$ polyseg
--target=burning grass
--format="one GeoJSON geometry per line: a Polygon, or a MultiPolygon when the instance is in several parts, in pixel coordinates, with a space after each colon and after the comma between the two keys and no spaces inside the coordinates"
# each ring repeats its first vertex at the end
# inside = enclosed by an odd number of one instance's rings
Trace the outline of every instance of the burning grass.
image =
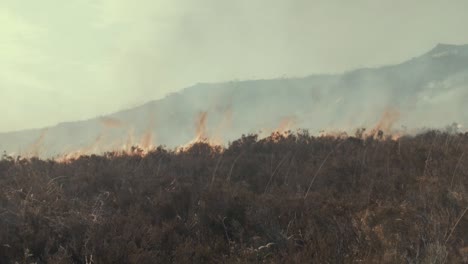
{"type": "Polygon", "coordinates": [[[0,263],[278,263],[463,263],[468,261],[468,191],[468,134],[451,134],[433,131],[412,137],[390,138],[381,133],[371,137],[358,133],[354,136],[311,136],[305,131],[298,133],[277,133],[261,140],[255,135],[243,136],[225,148],[198,141],[183,149],[170,150],[160,147],[144,153],[139,147],[128,152],[76,157],[63,162],[53,160],[23,159],[4,156],[0,165],[0,263]]]}

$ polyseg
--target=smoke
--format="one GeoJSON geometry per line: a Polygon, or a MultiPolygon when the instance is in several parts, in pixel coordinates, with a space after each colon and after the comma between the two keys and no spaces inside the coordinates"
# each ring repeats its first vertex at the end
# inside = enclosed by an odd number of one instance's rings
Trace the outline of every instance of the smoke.
{"type": "MultiPolygon", "coordinates": [[[[330,1],[273,1],[162,0],[156,1],[96,0],[64,5],[47,0],[32,4],[31,12],[10,0],[6,0],[9,10],[0,12],[0,30],[7,40],[0,50],[0,76],[0,97],[5,100],[0,109],[8,114],[0,125],[1,130],[12,130],[19,126],[36,127],[62,120],[78,120],[108,113],[126,106],[136,106],[155,98],[162,98],[150,104],[96,120],[84,121],[77,124],[60,124],[37,145],[46,146],[50,152],[63,151],[64,146],[82,149],[102,149],[110,144],[128,148],[136,144],[150,146],[157,143],[176,146],[194,139],[210,138],[216,142],[226,142],[246,133],[256,133],[260,130],[271,132],[300,128],[310,129],[314,133],[324,130],[343,130],[351,132],[358,127],[393,130],[401,125],[439,127],[455,121],[466,126],[468,113],[461,110],[468,99],[466,62],[456,56],[465,56],[463,52],[445,52],[444,47],[431,54],[394,66],[332,74],[315,75],[303,78],[288,78],[324,72],[340,72],[364,66],[397,63],[420,54],[439,42],[459,43],[468,41],[463,25],[468,23],[466,12],[467,2],[438,3],[434,1],[395,1],[388,3],[365,0],[356,2],[330,1]],[[163,96],[195,83],[200,83],[177,94],[163,96]],[[51,8],[64,9],[60,12],[39,12],[51,8]],[[384,115],[381,124],[379,119],[388,108],[396,110],[384,115]],[[194,114],[200,114],[194,133],[194,114]],[[72,10],[76,18],[64,20],[72,10]],[[62,39],[69,32],[73,32],[69,38],[62,39]],[[257,81],[224,81],[253,79],[257,81]],[[153,111],[156,118],[148,117],[153,111]],[[101,133],[102,139],[95,143],[101,133]]],[[[40,131],[35,130],[1,138],[3,147],[14,150],[27,149],[25,145],[40,137],[40,131]]]]}
{"type": "Polygon", "coordinates": [[[296,117],[294,116],[289,116],[282,119],[279,125],[274,131],[274,132],[278,132],[283,133],[293,129],[296,128],[296,117]]]}
{"type": "Polygon", "coordinates": [[[207,139],[208,137],[206,130],[206,124],[208,112],[200,112],[198,116],[195,123],[196,131],[195,141],[201,141],[207,139]]]}
{"type": "Polygon", "coordinates": [[[450,32],[457,31],[463,32],[461,27],[446,21],[434,21],[427,16],[420,16],[421,12],[438,13],[433,17],[439,17],[441,9],[450,10],[452,15],[460,13],[455,5],[447,4],[440,6],[433,2],[421,4],[398,1],[392,4],[392,8],[381,8],[387,4],[370,1],[362,1],[358,3],[344,3],[340,1],[265,1],[225,1],[207,0],[195,1],[122,1],[100,0],[100,27],[126,31],[118,39],[118,45],[112,55],[112,72],[116,79],[115,84],[118,89],[128,92],[142,102],[149,96],[156,98],[161,97],[169,92],[200,82],[221,82],[231,80],[275,78],[283,76],[303,76],[313,73],[340,72],[364,66],[379,65],[399,62],[422,51],[443,40],[453,42],[458,40],[434,36],[434,32],[421,31],[420,24],[444,24],[450,32]],[[406,38],[409,32],[424,33],[425,38],[406,38]],[[420,12],[403,12],[417,6],[420,12]],[[409,39],[402,43],[392,41],[395,39],[409,39]],[[419,23],[415,23],[415,16],[420,17],[419,23]],[[408,31],[402,32],[401,27],[408,31]]]}
{"type": "Polygon", "coordinates": [[[223,111],[221,120],[214,130],[214,132],[212,136],[212,140],[215,144],[220,145],[224,144],[225,143],[227,138],[226,135],[233,127],[233,114],[231,105],[228,105],[224,111],[223,111]]]}
{"type": "Polygon", "coordinates": [[[400,113],[398,110],[394,109],[386,109],[381,118],[373,130],[376,131],[381,131],[385,133],[391,132],[391,130],[394,125],[398,120],[400,117],[400,113]]]}
{"type": "Polygon", "coordinates": [[[146,130],[142,135],[138,146],[145,150],[147,150],[153,148],[155,144],[154,139],[154,133],[155,135],[154,128],[154,119],[153,115],[151,115],[152,117],[148,123],[148,126],[146,130]]]}
{"type": "Polygon", "coordinates": [[[48,129],[43,129],[39,136],[28,148],[28,149],[25,154],[28,157],[39,157],[42,153],[46,136],[47,136],[48,129]]]}
{"type": "Polygon", "coordinates": [[[125,125],[124,124],[124,123],[117,119],[109,117],[101,117],[99,120],[105,128],[119,128],[125,125]]]}

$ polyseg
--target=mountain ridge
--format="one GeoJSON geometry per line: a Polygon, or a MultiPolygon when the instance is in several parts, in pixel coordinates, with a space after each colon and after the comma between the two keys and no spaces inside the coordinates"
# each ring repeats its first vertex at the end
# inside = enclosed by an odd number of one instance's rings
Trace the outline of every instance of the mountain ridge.
{"type": "Polygon", "coordinates": [[[468,114],[463,113],[464,100],[468,100],[468,45],[437,44],[433,49],[419,56],[394,65],[389,65],[373,68],[361,68],[338,74],[315,74],[302,77],[248,80],[212,83],[198,83],[156,100],[152,100],[139,106],[80,121],[62,122],[56,125],[43,128],[0,133],[0,150],[4,149],[9,153],[20,153],[37,145],[41,146],[41,152],[48,156],[71,151],[93,145],[101,145],[95,149],[103,150],[113,148],[123,145],[125,141],[139,144],[138,140],[151,134],[148,138],[156,145],[178,146],[190,141],[196,134],[196,120],[200,113],[207,112],[206,131],[208,137],[221,137],[220,141],[224,143],[246,133],[270,132],[276,129],[283,123],[288,123],[289,129],[304,128],[316,133],[321,130],[343,130],[349,132],[358,127],[368,127],[374,125],[385,111],[390,108],[399,110],[402,117],[394,125],[414,128],[419,127],[442,127],[453,122],[468,124],[468,114]]]}
{"type": "Polygon", "coordinates": [[[54,125],[50,125],[42,127],[30,128],[0,132],[0,135],[5,134],[29,131],[41,131],[41,130],[71,123],[84,122],[107,116],[109,116],[132,110],[138,108],[166,99],[166,98],[175,94],[179,94],[187,90],[195,88],[199,86],[212,85],[219,85],[229,83],[240,83],[260,81],[272,81],[286,79],[303,79],[308,78],[329,76],[330,77],[335,77],[339,75],[345,75],[368,70],[378,70],[384,68],[392,68],[412,61],[413,60],[436,54],[442,52],[444,52],[463,49],[468,57],[468,44],[460,44],[438,43],[430,50],[417,57],[395,64],[385,65],[374,67],[364,67],[350,70],[339,73],[329,73],[313,74],[302,76],[283,78],[279,78],[251,79],[235,81],[215,82],[199,82],[175,92],[170,93],[161,98],[150,100],[140,105],[115,111],[111,111],[110,113],[84,119],[67,121],[60,122],[54,125]]]}

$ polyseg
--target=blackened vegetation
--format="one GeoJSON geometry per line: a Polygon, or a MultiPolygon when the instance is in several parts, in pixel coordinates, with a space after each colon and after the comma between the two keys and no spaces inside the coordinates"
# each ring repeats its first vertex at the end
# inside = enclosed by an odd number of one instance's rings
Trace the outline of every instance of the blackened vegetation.
{"type": "Polygon", "coordinates": [[[339,139],[328,137],[315,138],[305,133],[273,136],[259,141],[255,135],[244,136],[225,149],[211,147],[207,144],[199,143],[182,152],[170,151],[160,147],[146,156],[121,156],[110,153],[103,156],[88,156],[66,163],[33,159],[28,160],[5,157],[0,162],[0,263],[270,263],[466,263],[468,259],[468,191],[468,134],[448,134],[434,131],[410,138],[402,138],[397,141],[355,138],[339,139]]]}

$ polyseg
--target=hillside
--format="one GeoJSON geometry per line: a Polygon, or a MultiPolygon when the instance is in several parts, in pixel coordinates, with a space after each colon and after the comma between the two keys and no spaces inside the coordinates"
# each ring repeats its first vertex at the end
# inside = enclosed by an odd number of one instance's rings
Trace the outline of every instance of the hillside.
{"type": "Polygon", "coordinates": [[[411,130],[424,127],[435,128],[442,128],[454,122],[463,125],[468,125],[468,111],[460,111],[468,100],[468,45],[455,45],[439,44],[429,52],[400,64],[375,68],[360,69],[341,74],[329,75],[314,75],[302,78],[291,78],[268,80],[238,81],[223,83],[201,83],[147,104],[106,116],[84,121],[64,123],[44,129],[4,133],[0,133],[0,149],[8,153],[51,156],[78,150],[89,153],[119,148],[126,144],[141,144],[163,145],[174,147],[189,142],[196,135],[196,118],[201,113],[207,113],[205,137],[215,138],[219,142],[226,143],[244,133],[256,133],[261,130],[267,135],[274,130],[304,128],[315,134],[322,130],[344,130],[352,133],[356,128],[374,126],[385,111],[391,109],[399,114],[393,128],[411,130]]]}
{"type": "Polygon", "coordinates": [[[468,263],[468,155],[468,134],[449,134],[432,131],[415,137],[402,137],[398,141],[355,138],[312,137],[306,134],[283,136],[279,134],[260,140],[254,135],[241,137],[225,149],[211,147],[203,143],[197,143],[185,151],[175,152],[160,148],[143,157],[139,155],[123,156],[110,153],[105,156],[88,156],[62,163],[35,159],[23,161],[4,156],[0,164],[0,263],[140,263],[442,263],[468,263]]]}

